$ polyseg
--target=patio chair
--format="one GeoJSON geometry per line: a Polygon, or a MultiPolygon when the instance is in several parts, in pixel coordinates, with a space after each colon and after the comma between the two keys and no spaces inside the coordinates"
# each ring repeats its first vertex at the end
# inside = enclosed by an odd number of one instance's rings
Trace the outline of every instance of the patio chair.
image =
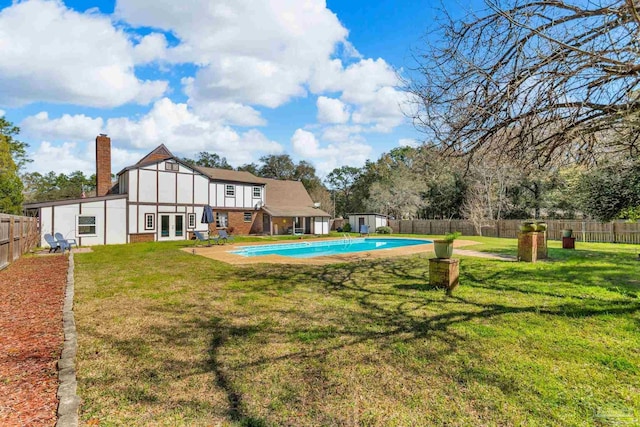
{"type": "Polygon", "coordinates": [[[225,243],[229,242],[230,241],[235,241],[234,237],[228,234],[226,230],[219,230],[218,233],[218,238],[225,241],[225,243]]]}
{"type": "Polygon", "coordinates": [[[360,225],[360,236],[369,235],[369,227],[370,226],[362,224],[364,225],[360,225]]]}
{"type": "Polygon", "coordinates": [[[69,244],[69,248],[73,245],[75,245],[77,249],[78,246],[77,241],[73,238],[66,238],[60,233],[55,233],[54,236],[57,241],[65,241],[69,244]]]}
{"type": "Polygon", "coordinates": [[[206,239],[202,232],[198,231],[194,231],[194,234],[196,239],[195,246],[197,246],[199,241],[200,242],[207,242],[207,246],[211,246],[211,240],[213,239],[216,244],[218,244],[219,240],[219,236],[214,236],[213,238],[209,235],[206,239]]]}
{"type": "Polygon", "coordinates": [[[44,235],[44,238],[47,243],[50,247],[48,252],[55,252],[59,249],[61,249],[60,245],[52,235],[48,233],[44,235]]]}

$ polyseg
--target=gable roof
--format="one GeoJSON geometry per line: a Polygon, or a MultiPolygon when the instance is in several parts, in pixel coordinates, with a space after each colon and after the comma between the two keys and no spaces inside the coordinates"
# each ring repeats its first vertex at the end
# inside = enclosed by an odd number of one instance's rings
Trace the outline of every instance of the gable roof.
{"type": "Polygon", "coordinates": [[[296,181],[278,180],[263,178],[266,183],[266,203],[262,208],[268,213],[273,216],[282,217],[293,217],[297,216],[306,217],[330,217],[330,214],[318,208],[314,208],[314,203],[309,195],[302,182],[296,181]]]}
{"type": "Polygon", "coordinates": [[[136,166],[140,166],[143,165],[157,162],[171,158],[175,158],[173,155],[164,144],[162,144],[157,147],[152,151],[136,163],[136,166]]]}
{"type": "Polygon", "coordinates": [[[247,171],[238,171],[225,169],[213,168],[198,166],[189,166],[213,180],[222,181],[257,184],[266,184],[266,179],[258,177],[247,171]]]}

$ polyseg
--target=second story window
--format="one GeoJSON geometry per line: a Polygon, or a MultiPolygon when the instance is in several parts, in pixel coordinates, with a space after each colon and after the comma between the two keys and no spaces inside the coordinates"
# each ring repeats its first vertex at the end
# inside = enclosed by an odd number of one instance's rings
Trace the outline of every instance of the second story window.
{"type": "Polygon", "coordinates": [[[229,197],[234,197],[235,195],[235,186],[233,185],[226,185],[225,188],[225,195],[229,197]]]}
{"type": "Polygon", "coordinates": [[[179,171],[179,167],[178,163],[172,162],[165,162],[165,170],[172,171],[179,171]]]}
{"type": "Polygon", "coordinates": [[[253,197],[256,198],[261,198],[262,194],[262,188],[258,186],[254,186],[253,189],[253,197]]]}

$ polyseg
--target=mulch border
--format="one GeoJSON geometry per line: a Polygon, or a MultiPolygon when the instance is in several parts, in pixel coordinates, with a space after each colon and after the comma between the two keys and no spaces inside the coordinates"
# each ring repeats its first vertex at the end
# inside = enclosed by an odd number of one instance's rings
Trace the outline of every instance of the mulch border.
{"type": "Polygon", "coordinates": [[[63,310],[63,319],[64,341],[61,356],[57,363],[59,383],[58,387],[57,396],[59,400],[57,412],[57,418],[56,427],[77,427],[79,424],[79,410],[81,401],[77,393],[77,389],[76,366],[75,362],[77,351],[77,336],[75,320],[73,310],[74,288],[74,263],[73,252],[70,252],[68,262],[67,282],[63,310]]]}

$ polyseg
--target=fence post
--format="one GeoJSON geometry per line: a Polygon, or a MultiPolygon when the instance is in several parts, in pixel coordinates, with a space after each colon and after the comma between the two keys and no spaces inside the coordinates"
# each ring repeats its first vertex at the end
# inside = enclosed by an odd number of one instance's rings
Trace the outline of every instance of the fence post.
{"type": "Polygon", "coordinates": [[[9,236],[8,255],[8,259],[9,263],[11,263],[15,260],[14,255],[13,249],[14,245],[14,220],[13,216],[10,217],[9,226],[9,236]]]}
{"type": "Polygon", "coordinates": [[[613,221],[611,223],[611,239],[612,243],[616,243],[616,223],[617,222],[613,221]]]}

